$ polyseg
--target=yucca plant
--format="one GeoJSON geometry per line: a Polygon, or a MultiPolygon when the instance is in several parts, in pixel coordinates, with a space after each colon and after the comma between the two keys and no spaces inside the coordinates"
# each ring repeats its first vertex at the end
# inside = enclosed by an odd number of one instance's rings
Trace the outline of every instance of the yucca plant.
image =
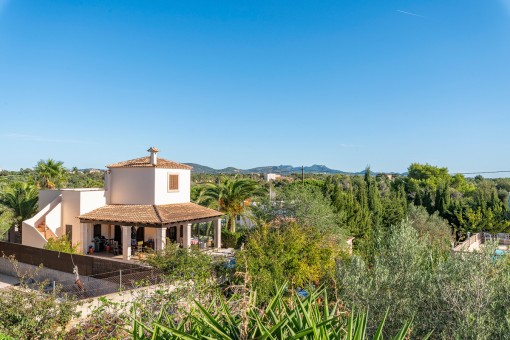
{"type": "MultiPolygon", "coordinates": [[[[337,339],[360,340],[367,339],[367,313],[356,314],[352,312],[348,316],[346,312],[340,312],[337,304],[332,304],[328,302],[326,291],[322,289],[312,292],[305,298],[299,297],[296,293],[286,298],[285,293],[287,289],[286,284],[276,288],[276,293],[266,308],[260,309],[256,307],[256,292],[249,293],[247,298],[241,302],[241,306],[234,305],[227,301],[221,296],[215,298],[213,302],[207,306],[197,302],[194,306],[180,322],[175,322],[173,316],[165,312],[163,307],[155,322],[149,325],[145,324],[135,317],[133,325],[133,339],[188,339],[304,339],[337,339]]],[[[398,340],[405,339],[410,335],[411,321],[408,321],[392,339],[398,340]]],[[[383,340],[384,320],[382,320],[372,339],[383,340]]]]}

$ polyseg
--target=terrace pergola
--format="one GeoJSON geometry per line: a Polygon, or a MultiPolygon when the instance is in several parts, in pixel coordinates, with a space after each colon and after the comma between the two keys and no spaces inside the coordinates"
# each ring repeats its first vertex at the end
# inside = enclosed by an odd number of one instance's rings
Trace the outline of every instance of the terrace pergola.
{"type": "MultiPolygon", "coordinates": [[[[82,240],[90,240],[94,238],[92,234],[95,225],[119,226],[122,230],[122,252],[124,260],[130,260],[132,252],[132,227],[154,228],[154,248],[157,251],[165,248],[167,231],[172,230],[176,236],[175,241],[179,243],[185,248],[189,248],[192,243],[191,233],[192,229],[192,224],[206,222],[213,222],[214,229],[213,238],[214,249],[221,248],[221,219],[222,213],[193,203],[178,203],[180,204],[150,205],[112,204],[101,207],[79,216],[81,226],[82,240]]],[[[83,242],[83,252],[87,254],[88,242],[83,242]]]]}

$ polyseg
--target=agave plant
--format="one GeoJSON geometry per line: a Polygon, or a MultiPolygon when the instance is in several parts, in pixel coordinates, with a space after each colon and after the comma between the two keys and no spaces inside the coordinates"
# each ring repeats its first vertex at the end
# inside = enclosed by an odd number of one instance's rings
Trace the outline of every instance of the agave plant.
{"type": "MultiPolygon", "coordinates": [[[[195,306],[179,323],[174,323],[172,316],[166,313],[163,307],[155,322],[150,325],[145,324],[135,317],[133,325],[133,338],[138,340],[147,339],[184,339],[188,340],[201,339],[331,339],[361,340],[367,339],[367,313],[350,313],[340,312],[337,304],[329,304],[325,289],[320,289],[310,293],[308,297],[303,298],[294,293],[290,298],[284,295],[287,290],[284,284],[276,289],[276,294],[270,302],[263,310],[256,307],[256,293],[250,293],[247,301],[243,302],[241,308],[236,308],[222,297],[218,297],[207,307],[195,301],[195,306]]],[[[403,326],[401,330],[391,339],[402,340],[409,337],[411,328],[411,321],[407,321],[403,326]]],[[[383,333],[384,321],[383,319],[373,336],[373,340],[383,340],[383,333]]]]}

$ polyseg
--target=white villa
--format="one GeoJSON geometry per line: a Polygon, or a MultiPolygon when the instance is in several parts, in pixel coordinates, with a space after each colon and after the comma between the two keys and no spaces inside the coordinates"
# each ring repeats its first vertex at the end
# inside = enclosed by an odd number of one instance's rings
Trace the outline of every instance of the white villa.
{"type": "Polygon", "coordinates": [[[105,244],[114,245],[121,251],[124,260],[130,260],[133,248],[141,246],[150,246],[156,250],[163,250],[167,238],[187,248],[193,243],[199,243],[198,239],[192,237],[192,224],[213,221],[214,233],[211,245],[215,248],[221,248],[221,218],[222,213],[190,202],[190,166],[160,158],[158,160],[158,149],[151,147],[149,156],[107,165],[104,189],[77,189],[43,190],[39,191],[39,212],[32,218],[22,222],[22,244],[42,248],[49,238],[67,235],[74,246],[80,244],[80,249],[85,255],[91,246],[103,248],[105,244]]]}

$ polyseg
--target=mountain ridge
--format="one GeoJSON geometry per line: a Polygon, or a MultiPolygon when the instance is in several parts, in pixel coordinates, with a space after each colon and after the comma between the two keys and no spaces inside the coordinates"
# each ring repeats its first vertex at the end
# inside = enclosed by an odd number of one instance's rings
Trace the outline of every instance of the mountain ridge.
{"type": "MultiPolygon", "coordinates": [[[[278,165],[262,166],[246,169],[241,169],[233,167],[229,167],[221,169],[216,169],[196,163],[183,163],[193,167],[192,173],[199,174],[232,174],[239,173],[243,174],[258,173],[264,173],[262,174],[272,173],[284,175],[288,175],[294,173],[301,173],[302,169],[303,168],[290,165],[278,165]]],[[[357,172],[348,172],[340,170],[332,169],[324,165],[314,164],[310,166],[304,166],[304,173],[323,174],[338,174],[357,175],[361,175],[365,173],[365,170],[357,172]]],[[[374,174],[381,173],[386,173],[384,172],[373,172],[374,174]]],[[[396,174],[398,173],[388,172],[392,174],[396,174]]]]}

